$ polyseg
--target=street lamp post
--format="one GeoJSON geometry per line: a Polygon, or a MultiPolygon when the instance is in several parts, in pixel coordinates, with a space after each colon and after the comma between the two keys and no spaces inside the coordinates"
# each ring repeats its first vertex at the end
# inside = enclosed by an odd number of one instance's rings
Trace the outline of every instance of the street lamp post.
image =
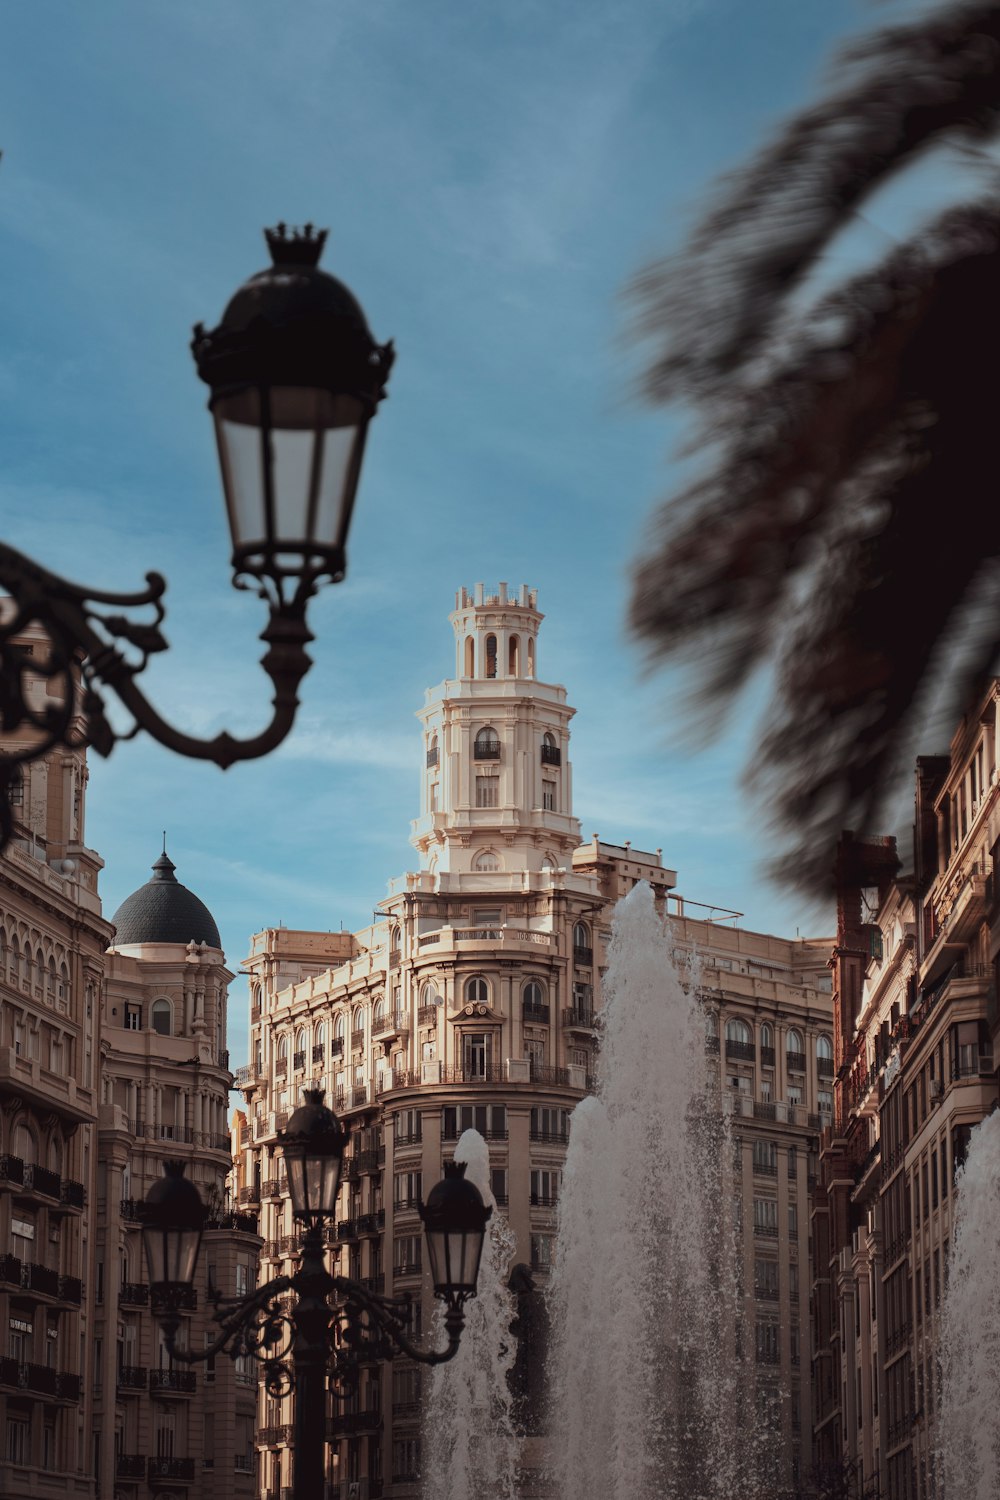
{"type": "Polygon", "coordinates": [[[393,344],[376,345],[353,293],[318,266],[327,231],[291,231],[283,225],[265,232],[272,263],[235,292],[216,330],[195,326],[192,348],[198,372],[209,388],[233,550],[234,585],[255,590],[270,606],[262,665],[273,685],[273,721],[257,736],[240,741],[225,733],[204,741],[177,730],[158,713],[136,682],[151,656],[168,648],[163,633],[165,579],[148,572],[144,591],[110,594],[74,584],[0,542],[0,591],[12,600],[0,612],[0,733],[29,732],[0,752],[0,851],[14,830],[9,797],[23,766],[61,743],[109,754],[117,740],[143,730],[178,754],[227,766],[269,753],[287,736],[295,718],[298,688],[309,667],[306,605],[323,581],[340,582],[346,573],[346,546],[369,422],[383,396],[394,357],[393,344]],[[125,732],[113,728],[106,711],[106,689],[114,693],[133,721],[125,732]],[[33,626],[42,628],[46,643],[29,651],[17,639],[33,626]],[[132,618],[143,606],[153,610],[152,618],[132,618]],[[47,680],[44,695],[31,690],[39,678],[47,680]]]}
{"type": "Polygon", "coordinates": [[[143,1232],[153,1304],[170,1358],[185,1363],[202,1362],[225,1349],[233,1359],[249,1354],[263,1365],[265,1388],[276,1399],[295,1391],[293,1500],[316,1500],[323,1492],[327,1381],[342,1398],[356,1387],[361,1363],[372,1358],[392,1359],[398,1352],[427,1365],[448,1362],[457,1352],[464,1323],[464,1303],[474,1297],[487,1221],[491,1213],[475,1185],[464,1177],[464,1164],[450,1163],[420,1210],[428,1245],[428,1259],[436,1297],[445,1303],[446,1346],[440,1350],[418,1347],[409,1336],[412,1306],[410,1293],[392,1299],[375,1293],[349,1278],[332,1275],[325,1266],[323,1226],[333,1218],[349,1127],[322,1103],[322,1090],[306,1090],[306,1102],[293,1113],[279,1141],[284,1153],[294,1217],[305,1226],[296,1272],[271,1279],[240,1300],[213,1296],[220,1333],[203,1351],[179,1348],[180,1307],[189,1298],[206,1211],[196,1187],[184,1177],[183,1163],[166,1162],[165,1175],[150,1188],[144,1204],[143,1232]],[[297,1298],[289,1311],[278,1300],[291,1291],[297,1298]]]}

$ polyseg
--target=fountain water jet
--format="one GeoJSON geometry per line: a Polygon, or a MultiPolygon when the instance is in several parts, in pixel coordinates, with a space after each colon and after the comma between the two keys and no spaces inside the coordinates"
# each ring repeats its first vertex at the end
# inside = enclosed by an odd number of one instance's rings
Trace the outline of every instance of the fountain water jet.
{"type": "Polygon", "coordinates": [[[756,1411],[737,1351],[738,1293],[732,1141],[718,1095],[718,1074],[706,1059],[705,1018],[691,984],[686,994],[671,959],[671,944],[648,885],[640,884],[616,908],[607,975],[604,979],[597,1095],[574,1110],[561,1195],[556,1258],[549,1302],[554,1339],[549,1371],[553,1468],[564,1500],[592,1493],[608,1500],[721,1500],[761,1493],[761,1454],[752,1441],[756,1411]]]}
{"type": "Polygon", "coordinates": [[[953,1235],[941,1321],[941,1364],[939,1428],[945,1495],[966,1500],[997,1500],[1000,1495],[1000,1429],[994,1417],[1000,1404],[1000,1307],[995,1290],[1000,1283],[1000,1112],[993,1113],[972,1130],[965,1164],[956,1177],[953,1235]]]}
{"type": "MultiPolygon", "coordinates": [[[[430,1395],[425,1407],[423,1434],[423,1493],[428,1500],[513,1500],[520,1448],[512,1411],[513,1400],[508,1378],[516,1353],[516,1341],[510,1330],[516,1314],[516,1302],[506,1284],[517,1243],[507,1221],[498,1211],[491,1191],[488,1146],[476,1130],[466,1130],[455,1147],[454,1160],[466,1162],[466,1174],[494,1210],[487,1228],[476,1298],[466,1305],[466,1326],[458,1353],[450,1363],[434,1368],[430,1395]]],[[[436,1342],[441,1343],[443,1313],[435,1319],[436,1342]]]]}

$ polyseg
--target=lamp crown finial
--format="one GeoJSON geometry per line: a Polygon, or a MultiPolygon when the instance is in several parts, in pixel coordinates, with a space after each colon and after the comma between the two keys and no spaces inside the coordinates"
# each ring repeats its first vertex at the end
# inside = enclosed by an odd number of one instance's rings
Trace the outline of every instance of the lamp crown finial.
{"type": "Polygon", "coordinates": [[[325,229],[316,230],[310,222],[301,229],[292,228],[280,221],[274,228],[264,230],[265,237],[274,265],[317,266],[329,232],[325,229]]]}

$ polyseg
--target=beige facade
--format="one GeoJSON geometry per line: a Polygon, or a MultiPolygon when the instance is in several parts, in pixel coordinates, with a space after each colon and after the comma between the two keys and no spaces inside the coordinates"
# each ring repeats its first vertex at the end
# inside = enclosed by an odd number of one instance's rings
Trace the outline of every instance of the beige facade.
{"type": "Polygon", "coordinates": [[[14,794],[15,838],[0,861],[0,1322],[0,1493],[8,1500],[50,1496],[91,1496],[94,1410],[87,1360],[97,1316],[94,1281],[99,1065],[96,1028],[110,927],[102,918],[96,883],[101,860],[83,844],[86,767],[82,753],[59,750],[26,769],[14,794]]]}
{"type": "MultiPolygon", "coordinates": [[[[97,885],[102,861],[84,843],[87,768],[83,752],[59,749],[26,768],[13,796],[17,836],[0,861],[0,1495],[9,1500],[72,1495],[93,1500],[145,1500],[154,1495],[248,1498],[253,1492],[255,1372],[220,1358],[215,1367],[171,1368],[152,1317],[135,1208],[168,1157],[180,1157],[211,1203],[196,1295],[185,1320],[191,1347],[203,1347],[209,1328],[207,1278],[230,1294],[256,1281],[259,1244],[254,1216],[233,1214],[224,1194],[230,1155],[226,1029],[227,972],[211,917],[160,861],[153,904],[126,902],[133,915],[130,944],[102,915],[97,885]],[[201,908],[215,945],[199,930],[142,928],[142,920],[186,919],[201,908]]],[[[29,690],[41,703],[47,685],[41,675],[29,690]]],[[[38,632],[26,634],[25,645],[45,651],[38,632]]]]}
{"type": "MultiPolygon", "coordinates": [[[[517,1238],[517,1256],[544,1286],[554,1251],[558,1194],[571,1111],[593,1083],[601,975],[613,902],[643,879],[674,914],[677,947],[698,950],[727,1107],[737,1115],[743,1178],[746,1319],[758,1341],[759,1386],[775,1433],[775,1470],[788,1476],[807,1459],[810,1429],[807,1328],[806,1198],[820,1112],[832,1104],[828,944],[789,943],[726,926],[721,913],[681,902],[660,856],[595,839],[584,845],[573,813],[567,693],[539,677],[539,614],[533,590],[459,591],[453,616],[456,675],[427,692],[422,710],[421,801],[412,839],[418,868],[392,882],[372,925],[351,935],[272,929],[254,935],[245,967],[250,978],[251,1062],[236,1075],[247,1101],[248,1129],[240,1198],[260,1210],[267,1276],[290,1268],[297,1241],[275,1138],[307,1085],[319,1085],[353,1129],[336,1225],[329,1230],[332,1266],[379,1291],[420,1295],[425,1326],[431,1313],[417,1203],[437,1180],[463,1129],[474,1126],[488,1141],[494,1193],[517,1238]]],[[[368,1374],[357,1401],[329,1414],[329,1495],[344,1500],[419,1493],[421,1371],[399,1359],[368,1374]]],[[[263,1401],[260,1422],[260,1493],[274,1500],[291,1484],[292,1402],[263,1401]]],[[[525,1456],[529,1471],[540,1457],[529,1443],[525,1456]]]]}
{"type": "Polygon", "coordinates": [[[818,1448],[830,1462],[852,1464],[887,1500],[930,1500],[941,1493],[936,1468],[940,1317],[956,1200],[954,1180],[972,1129],[998,1101],[996,977],[999,943],[993,864],[1000,828],[997,758],[1000,682],[995,682],[958,728],[947,756],[921,758],[916,771],[914,872],[892,880],[875,842],[844,841],[844,850],[853,852],[840,881],[841,943],[836,956],[835,1006],[845,1054],[835,1130],[824,1143],[821,1188],[817,1201],[817,1359],[818,1448]]]}

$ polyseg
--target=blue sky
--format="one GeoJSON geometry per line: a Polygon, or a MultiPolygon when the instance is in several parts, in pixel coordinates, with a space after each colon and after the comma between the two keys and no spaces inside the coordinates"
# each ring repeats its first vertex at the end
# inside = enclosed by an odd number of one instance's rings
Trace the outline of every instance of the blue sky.
{"type": "MultiPolygon", "coordinates": [[[[373,426],[352,537],[349,578],[313,605],[314,659],[296,735],[275,757],[225,773],[175,758],[141,738],[92,763],[88,840],[107,860],[102,889],[108,913],[147,876],[164,828],[179,874],[214,910],[233,969],[263,925],[333,928],[364,923],[390,877],[413,865],[408,820],[417,813],[420,748],[414,709],[454,660],[448,614],[457,587],[480,581],[535,585],[544,614],[538,675],[565,683],[578,711],[571,750],[582,833],[663,850],[687,897],[745,911],[747,925],[787,934],[830,931],[832,917],[766,885],[758,865],[767,848],[760,814],[741,794],[738,780],[764,694],[751,689],[719,739],[697,753],[680,752],[670,679],[648,679],[624,625],[629,573],[655,502],[669,490],[681,419],[635,405],[622,290],[635,270],[677,241],[717,172],[740,163],[783,114],[811,95],[837,38],[902,9],[845,0],[429,0],[215,0],[139,6],[132,0],[45,0],[5,7],[0,74],[0,226],[5,270],[0,305],[0,500],[7,538],[54,568],[99,587],[137,588],[149,567],[167,573],[170,651],[144,677],[156,705],[190,731],[251,733],[267,719],[267,683],[256,667],[263,606],[229,587],[228,544],[209,420],[187,347],[193,322],[215,323],[235,286],[265,264],[262,225],[310,220],[331,228],[324,264],[357,293],[377,338],[398,344],[389,398],[373,426]]],[[[234,986],[231,1033],[234,1062],[244,1060],[243,982],[234,986]]]]}

